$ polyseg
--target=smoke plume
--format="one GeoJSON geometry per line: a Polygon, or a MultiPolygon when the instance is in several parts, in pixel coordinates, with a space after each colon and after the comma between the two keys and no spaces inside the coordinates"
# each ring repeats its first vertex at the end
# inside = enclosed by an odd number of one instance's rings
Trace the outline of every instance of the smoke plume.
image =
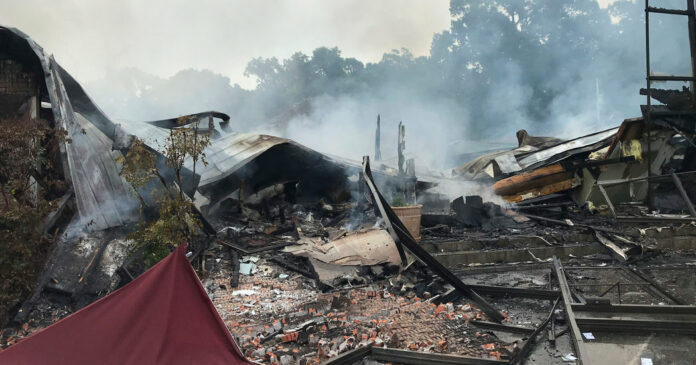
{"type": "MultiPolygon", "coordinates": [[[[595,0],[453,0],[450,4],[450,29],[433,35],[429,56],[415,57],[406,49],[388,51],[376,64],[342,56],[340,49],[321,47],[309,54],[297,53],[286,59],[258,58],[249,61],[245,73],[257,79],[257,88],[250,90],[231,85],[228,77],[209,71],[184,70],[167,79],[146,74],[134,68],[124,69],[85,86],[106,112],[117,119],[154,119],[211,109],[223,111],[233,116],[232,127],[239,131],[261,131],[288,137],[323,152],[357,160],[363,155],[373,155],[376,115],[382,116],[382,154],[389,165],[396,156],[396,125],[401,121],[406,125],[406,156],[416,158],[417,170],[439,170],[461,164],[469,153],[516,145],[515,131],[524,128],[531,134],[569,138],[618,125],[623,119],[640,115],[639,107],[646,99],[637,93],[646,84],[644,11],[642,3],[616,0],[603,9],[595,0]]],[[[686,18],[656,15],[651,18],[651,71],[688,76],[690,67],[686,18]]],[[[682,1],[663,5],[683,8],[682,1]]],[[[682,83],[658,87],[678,89],[682,83]]]]}

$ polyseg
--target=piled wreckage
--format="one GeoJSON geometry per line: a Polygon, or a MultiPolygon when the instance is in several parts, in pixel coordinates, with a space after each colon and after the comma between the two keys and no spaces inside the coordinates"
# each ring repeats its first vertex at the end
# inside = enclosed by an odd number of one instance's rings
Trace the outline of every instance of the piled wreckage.
{"type": "MultiPolygon", "coordinates": [[[[359,162],[328,156],[281,137],[233,132],[226,114],[210,111],[189,116],[211,139],[205,167],[186,160],[182,189],[204,221],[201,239],[189,244],[187,255],[216,311],[215,317],[232,336],[236,359],[276,364],[428,363],[499,364],[574,362],[580,364],[629,363],[641,358],[644,363],[696,363],[696,289],[692,279],[696,269],[696,213],[694,209],[696,161],[696,114],[688,100],[694,100],[692,92],[648,90],[648,103],[641,118],[629,119],[614,128],[566,141],[518,132],[518,148],[481,156],[451,171],[451,176],[416,175],[413,161],[403,159],[405,127],[399,126],[398,170],[382,165],[372,171],[368,157],[359,162]],[[453,199],[439,192],[438,186],[463,182],[488,186],[507,202],[496,204],[470,194],[453,199]],[[666,103],[651,107],[650,96],[666,103]],[[391,207],[398,200],[412,207],[391,207]]],[[[154,275],[148,271],[129,259],[130,242],[124,238],[139,219],[139,205],[119,171],[118,158],[126,155],[136,137],[154,151],[171,129],[181,127],[176,118],[144,123],[113,123],[89,98],[78,83],[33,41],[17,29],[0,27],[0,62],[13,66],[14,79],[34,82],[33,88],[0,88],[2,113],[27,112],[66,130],[71,142],[61,145],[59,160],[69,188],[41,229],[58,233],[54,248],[32,295],[13,314],[15,319],[0,332],[0,359],[38,342],[31,334],[47,326],[42,339],[55,332],[53,323],[75,323],[85,312],[79,309],[101,297],[117,298],[154,275]]],[[[174,181],[158,153],[158,164],[166,181],[174,181]]],[[[93,316],[94,325],[108,332],[110,325],[93,316]]],[[[152,308],[143,303],[128,310],[150,312],[152,308]]],[[[380,160],[379,117],[375,159],[380,160]]],[[[52,351],[34,344],[33,352],[52,351]]],[[[139,354],[153,355],[140,345],[139,354]]],[[[183,250],[171,254],[181,259],[183,250]]]]}

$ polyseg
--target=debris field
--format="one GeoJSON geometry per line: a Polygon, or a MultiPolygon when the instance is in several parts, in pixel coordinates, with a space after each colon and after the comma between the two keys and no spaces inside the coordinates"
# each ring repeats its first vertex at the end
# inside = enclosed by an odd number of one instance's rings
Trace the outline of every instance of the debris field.
{"type": "MultiPolygon", "coordinates": [[[[693,89],[671,90],[650,87],[651,74],[639,116],[617,121],[611,128],[568,139],[531,135],[525,130],[503,132],[516,136],[517,144],[498,151],[480,151],[459,166],[434,172],[406,155],[407,123],[399,123],[394,160],[383,160],[380,116],[374,132],[366,131],[366,138],[375,140],[375,153],[357,160],[323,154],[284,137],[235,131],[228,115],[213,110],[149,122],[113,122],[87,95],[77,81],[27,35],[14,28],[0,27],[0,76],[0,118],[45,122],[53,131],[65,131],[65,140],[56,133],[44,136],[45,152],[55,162],[41,172],[59,182],[31,189],[52,199],[35,232],[52,243],[37,267],[31,290],[0,314],[0,362],[23,351],[53,357],[39,341],[60,340],[58,332],[92,312],[128,295],[139,300],[123,315],[189,313],[201,323],[186,323],[186,314],[165,320],[180,329],[142,329],[133,321],[126,330],[105,320],[95,320],[95,329],[130,339],[140,336],[175,342],[177,334],[190,336],[190,348],[211,345],[210,356],[221,354],[240,363],[289,364],[556,364],[696,364],[696,97],[693,89]],[[205,142],[198,151],[190,146],[172,163],[170,153],[177,133],[189,133],[205,142]],[[181,283],[190,295],[189,308],[171,298],[181,283]],[[185,234],[186,242],[161,242],[157,233],[185,234]],[[147,165],[148,178],[138,182],[144,172],[128,173],[127,166],[147,165]],[[167,309],[152,307],[148,296],[167,309]],[[172,275],[155,277],[165,270],[172,275]]],[[[167,356],[186,354],[187,341],[180,345],[162,346],[167,356]]],[[[132,345],[141,360],[153,356],[153,347],[132,345]]]]}

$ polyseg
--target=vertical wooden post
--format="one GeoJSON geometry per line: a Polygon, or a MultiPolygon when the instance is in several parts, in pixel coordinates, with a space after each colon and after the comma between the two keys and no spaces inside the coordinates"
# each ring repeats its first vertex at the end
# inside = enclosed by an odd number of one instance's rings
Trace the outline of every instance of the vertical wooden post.
{"type": "Polygon", "coordinates": [[[374,157],[375,161],[379,161],[382,159],[381,152],[381,145],[380,147],[381,141],[380,142],[381,136],[380,117],[379,113],[377,117],[377,122],[375,138],[375,148],[374,157]]]}
{"type": "MultiPolygon", "coordinates": [[[[696,76],[696,15],[694,11],[694,0],[687,0],[688,22],[688,31],[689,41],[691,60],[691,76],[696,76]]],[[[696,108],[696,94],[695,85],[694,81],[690,81],[690,85],[692,108],[696,108]]]]}
{"type": "Polygon", "coordinates": [[[405,160],[403,151],[405,150],[405,127],[400,120],[398,127],[398,143],[397,147],[398,147],[397,151],[398,157],[398,172],[399,176],[403,176],[405,172],[404,166],[405,160]]]}

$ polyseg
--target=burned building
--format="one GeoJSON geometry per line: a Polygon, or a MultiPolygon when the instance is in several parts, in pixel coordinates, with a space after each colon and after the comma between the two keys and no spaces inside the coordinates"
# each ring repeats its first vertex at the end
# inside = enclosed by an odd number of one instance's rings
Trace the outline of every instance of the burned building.
{"type": "MultiPolygon", "coordinates": [[[[627,119],[612,128],[566,140],[517,132],[518,147],[484,154],[444,174],[415,172],[413,160],[405,160],[405,127],[400,124],[396,167],[381,159],[380,119],[378,115],[373,168],[368,157],[355,161],[315,151],[292,140],[265,134],[237,132],[229,115],[214,111],[193,111],[187,116],[150,121],[116,123],[98,108],[75,79],[29,37],[17,29],[0,27],[0,111],[3,115],[45,119],[53,129],[64,129],[68,138],[54,153],[56,173],[66,184],[58,206],[48,214],[42,229],[53,234],[54,245],[30,296],[10,311],[12,319],[0,332],[0,361],[31,353],[43,359],[54,356],[56,337],[70,337],[69,326],[83,330],[77,337],[105,347],[89,352],[90,360],[109,357],[109,345],[121,355],[128,352],[113,334],[99,341],[88,336],[91,320],[100,331],[115,331],[131,341],[145,325],[152,337],[184,341],[166,329],[210,337],[215,347],[197,339],[189,361],[254,361],[272,364],[435,363],[504,364],[537,363],[696,363],[696,288],[693,281],[696,244],[694,110],[693,88],[682,90],[643,89],[648,99],[637,118],[627,119]],[[149,193],[159,184],[191,204],[202,223],[191,242],[167,242],[170,256],[148,269],[129,235],[164,203],[149,193]],[[179,170],[167,162],[167,142],[178,129],[191,127],[210,141],[204,148],[206,163],[184,154],[179,170]],[[130,185],[122,173],[126,156],[140,143],[153,157],[158,176],[138,186],[130,185]],[[121,303],[116,321],[106,321],[93,314],[115,311],[112,302],[121,303]],[[197,319],[206,327],[187,322],[185,303],[190,302],[197,319]],[[177,315],[168,317],[147,301],[148,295],[177,315]]],[[[181,349],[148,343],[136,352],[148,360],[160,350],[169,356],[181,349]]],[[[693,77],[667,79],[693,81],[693,77]]]]}

